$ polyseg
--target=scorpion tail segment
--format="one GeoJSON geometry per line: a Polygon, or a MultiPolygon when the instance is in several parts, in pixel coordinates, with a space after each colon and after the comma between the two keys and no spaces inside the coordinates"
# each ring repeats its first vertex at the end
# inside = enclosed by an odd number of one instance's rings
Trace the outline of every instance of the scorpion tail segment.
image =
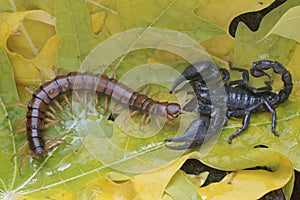
{"type": "Polygon", "coordinates": [[[293,87],[291,74],[287,71],[282,77],[282,81],[284,82],[284,87],[279,93],[281,103],[282,102],[286,100],[289,96],[291,92],[293,87]]]}
{"type": "MultiPolygon", "coordinates": [[[[282,80],[284,84],[284,85],[283,89],[281,89],[278,95],[280,99],[279,102],[279,103],[284,101],[287,100],[292,90],[293,85],[292,81],[292,77],[290,73],[283,65],[276,61],[262,60],[263,61],[254,62],[251,67],[250,71],[253,76],[262,76],[267,74],[262,70],[267,70],[272,68],[273,70],[276,74],[280,74],[282,76],[282,80]]],[[[266,76],[270,77],[269,75],[266,76]]]]}
{"type": "Polygon", "coordinates": [[[205,117],[201,117],[193,121],[191,124],[182,136],[180,136],[173,138],[169,138],[164,141],[167,142],[185,142],[185,144],[177,146],[174,146],[166,145],[167,148],[177,150],[181,150],[193,148],[200,146],[203,144],[208,127],[209,123],[209,118],[205,117]]]}

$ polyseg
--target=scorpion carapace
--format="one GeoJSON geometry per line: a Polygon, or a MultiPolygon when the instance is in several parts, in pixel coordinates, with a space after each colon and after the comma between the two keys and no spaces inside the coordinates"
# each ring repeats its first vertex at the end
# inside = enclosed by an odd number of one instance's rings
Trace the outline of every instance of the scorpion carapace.
{"type": "MultiPolygon", "coordinates": [[[[216,73],[221,73],[224,83],[226,106],[226,117],[243,117],[242,127],[239,129],[229,137],[228,143],[232,143],[233,138],[243,132],[249,125],[251,112],[258,112],[269,111],[272,115],[272,131],[275,136],[279,136],[275,128],[276,126],[276,112],[274,108],[288,99],[293,87],[291,74],[286,69],[283,65],[276,61],[262,60],[253,63],[250,69],[250,72],[253,77],[257,77],[266,76],[270,78],[270,75],[265,72],[265,70],[272,69],[276,74],[280,74],[283,82],[283,88],[277,93],[272,92],[271,81],[266,81],[266,87],[255,88],[248,85],[249,77],[249,70],[233,67],[231,63],[229,63],[230,69],[241,72],[242,74],[242,79],[228,82],[230,75],[227,69],[223,68],[219,69],[219,72],[213,72],[216,73]]],[[[182,149],[193,148],[201,145],[203,142],[208,129],[209,124],[208,120],[212,112],[212,108],[219,105],[211,105],[211,101],[208,88],[199,71],[195,70],[195,68],[200,69],[197,65],[208,66],[212,65],[212,62],[202,62],[189,66],[175,82],[172,88],[173,91],[178,85],[186,80],[191,84],[198,102],[198,112],[200,113],[200,117],[194,121],[182,136],[166,139],[167,142],[186,142],[182,145],[178,146],[171,146],[167,145],[168,148],[175,149],[182,149]]],[[[223,121],[224,126],[228,119],[219,119],[223,121]]],[[[216,74],[210,74],[211,77],[216,76],[216,74]]]]}
{"type": "Polygon", "coordinates": [[[156,101],[147,96],[134,91],[129,87],[113,78],[108,78],[107,76],[100,74],[95,74],[88,72],[83,73],[77,72],[72,72],[67,75],[58,75],[56,78],[41,85],[39,89],[32,94],[32,98],[28,104],[28,111],[26,116],[27,120],[26,123],[27,141],[18,151],[15,155],[19,154],[28,145],[31,151],[24,158],[20,166],[30,157],[39,157],[47,154],[57,146],[63,143],[62,139],[63,135],[57,138],[52,138],[43,136],[44,123],[48,108],[50,103],[60,96],[61,96],[72,91],[93,91],[98,94],[101,94],[118,102],[129,107],[130,109],[139,111],[145,114],[152,114],[161,116],[171,120],[177,117],[181,109],[179,104],[175,103],[162,102],[156,101]],[[45,140],[50,140],[49,142],[45,143],[45,140]],[[62,141],[59,143],[55,142],[62,141]]]}

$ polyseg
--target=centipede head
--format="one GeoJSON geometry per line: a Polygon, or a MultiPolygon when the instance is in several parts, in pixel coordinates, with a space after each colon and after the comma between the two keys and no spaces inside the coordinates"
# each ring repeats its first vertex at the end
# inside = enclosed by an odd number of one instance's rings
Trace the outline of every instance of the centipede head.
{"type": "Polygon", "coordinates": [[[166,108],[167,116],[168,119],[171,120],[176,119],[180,113],[181,109],[181,106],[179,104],[175,103],[169,103],[166,108]]]}

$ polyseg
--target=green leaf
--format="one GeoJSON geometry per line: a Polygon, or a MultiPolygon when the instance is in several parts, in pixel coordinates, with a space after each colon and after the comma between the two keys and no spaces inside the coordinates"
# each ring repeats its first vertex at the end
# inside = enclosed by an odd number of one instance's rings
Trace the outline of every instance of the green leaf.
{"type": "Polygon", "coordinates": [[[272,10],[269,14],[264,17],[260,25],[260,27],[257,32],[252,32],[245,24],[241,23],[239,25],[236,33],[235,50],[235,60],[234,65],[245,68],[249,68],[253,61],[268,59],[275,60],[285,65],[290,60],[296,46],[296,42],[283,38],[274,35],[263,39],[266,35],[278,21],[283,14],[289,9],[295,6],[300,4],[298,0],[291,0],[287,1],[276,9],[272,10]]]}
{"type": "Polygon", "coordinates": [[[172,178],[168,185],[168,186],[165,190],[166,193],[175,200],[189,199],[193,199],[197,200],[202,199],[201,197],[197,191],[196,187],[189,181],[186,175],[183,171],[178,171],[172,178]]]}
{"type": "Polygon", "coordinates": [[[14,74],[12,67],[4,50],[0,45],[0,77],[1,75],[0,81],[0,85],[1,99],[2,97],[4,103],[7,104],[11,103],[15,103],[19,101],[19,99],[15,83],[14,74]]]}
{"type": "MultiPolygon", "coordinates": [[[[178,157],[185,152],[168,150],[164,146],[164,139],[172,136],[179,125],[178,121],[167,123],[161,133],[147,138],[138,138],[129,131],[123,131],[113,123],[107,120],[109,114],[104,115],[91,113],[85,118],[80,118],[75,112],[81,113],[82,109],[72,111],[63,103],[63,108],[71,117],[56,108],[62,126],[54,126],[44,131],[45,135],[55,137],[70,132],[65,138],[70,145],[62,145],[41,159],[31,159],[25,163],[22,169],[22,173],[18,173],[18,166],[22,161],[22,154],[10,161],[11,157],[26,140],[26,133],[13,135],[11,130],[20,128],[14,126],[16,122],[25,116],[26,109],[18,108],[9,103],[19,102],[12,70],[4,51],[1,57],[0,92],[0,137],[1,145],[0,158],[4,164],[0,166],[0,198],[43,199],[79,199],[100,198],[109,199],[118,197],[128,199],[140,197],[147,193],[151,196],[155,196],[162,194],[169,181],[184,161],[180,160],[179,164],[168,163],[174,158],[178,157]],[[151,170],[164,164],[171,166],[158,173],[145,173],[135,176],[134,172],[147,169],[151,170]],[[81,128],[88,125],[92,128],[88,132],[81,128]],[[148,189],[155,188],[154,192],[148,189]],[[107,144],[108,139],[112,145],[107,144]],[[120,175],[120,170],[125,173],[120,175]]],[[[22,48],[22,52],[12,53],[6,51],[13,66],[19,66],[15,74],[28,75],[23,83],[29,86],[39,81],[37,71],[32,69],[37,65],[46,74],[46,78],[53,78],[54,73],[49,69],[54,65],[72,70],[77,69],[92,49],[109,36],[101,27],[106,28],[111,35],[116,34],[128,29],[143,27],[157,27],[168,28],[186,33],[199,42],[225,32],[221,28],[198,17],[193,13],[199,5],[199,1],[185,1],[180,0],[168,1],[100,1],[85,1],[79,0],[73,1],[59,0],[53,5],[51,0],[44,4],[37,0],[31,1],[26,0],[23,7],[21,1],[1,1],[0,6],[7,11],[12,11],[10,3],[15,2],[18,8],[15,13],[3,14],[9,16],[28,15],[18,11],[27,8],[31,9],[36,8],[43,9],[54,15],[52,7],[56,15],[56,25],[55,29],[61,38],[62,45],[57,55],[57,64],[55,58],[59,41],[56,34],[45,42],[45,52],[41,51],[35,60],[21,58],[14,59],[27,51],[22,48]],[[92,25],[90,13],[101,12],[101,25],[97,26],[96,32],[100,31],[99,35],[93,34],[92,25]]],[[[288,69],[292,72],[294,81],[294,90],[290,100],[278,107],[278,126],[281,137],[275,139],[270,130],[270,113],[259,113],[251,115],[251,128],[233,141],[232,145],[227,144],[228,136],[241,126],[241,120],[230,120],[213,152],[208,157],[212,167],[237,169],[265,165],[272,168],[278,177],[266,176],[265,181],[268,185],[272,185],[274,180],[281,177],[280,184],[276,184],[261,193],[284,186],[290,177],[291,166],[287,160],[279,163],[276,155],[259,150],[259,154],[253,154],[251,149],[254,145],[264,144],[277,149],[289,156],[295,166],[299,170],[299,154],[299,139],[297,135],[297,126],[299,122],[299,115],[295,113],[299,106],[299,74],[297,70],[297,62],[291,61],[295,66],[289,65],[288,69]],[[278,173],[278,169],[284,169],[282,176],[278,173]],[[271,159],[266,159],[264,155],[271,159]]],[[[117,74],[123,75],[134,67],[148,62],[153,55],[153,50],[143,49],[128,53],[124,57],[112,64],[118,69],[117,74]]],[[[286,63],[290,59],[293,52],[294,43],[287,39],[281,40],[275,49],[275,44],[265,51],[274,57],[282,55],[279,60],[286,63]],[[288,42],[288,47],[281,50],[282,44],[288,42]]],[[[24,17],[11,25],[9,20],[15,20],[16,18],[7,17],[3,22],[8,28],[1,40],[3,48],[7,49],[6,40],[21,23],[24,17]]],[[[249,53],[247,58],[247,51],[238,49],[244,51],[238,59],[250,58],[244,65],[249,66],[250,59],[257,59],[256,54],[249,53]]],[[[158,86],[153,86],[149,95],[159,91],[158,95],[169,93],[167,89],[158,86]]],[[[285,4],[285,11],[280,10],[279,18],[296,1],[291,0],[285,4]]],[[[263,35],[252,40],[246,31],[245,41],[252,43],[261,39],[263,35]]],[[[40,16],[46,16],[44,11],[29,11],[36,14],[35,21],[40,16]]],[[[292,179],[286,187],[288,197],[291,192],[292,179]]],[[[134,116],[134,120],[138,124],[141,116],[134,116]]],[[[115,51],[114,47],[109,47],[106,52],[115,51]]],[[[189,120],[183,120],[182,124],[189,125],[189,120]]],[[[170,95],[160,100],[171,100],[170,95]]],[[[144,75],[150,77],[154,75],[147,72],[144,75]]],[[[102,106],[105,98],[100,98],[100,103],[102,106]]],[[[275,82],[281,84],[280,76],[275,82]]],[[[20,94],[24,93],[24,89],[20,87],[20,94]]],[[[193,187],[186,190],[195,192],[193,187]]],[[[252,179],[244,178],[244,183],[252,179]]],[[[172,186],[179,185],[175,180],[172,186]]],[[[36,36],[34,41],[41,42],[36,36]]],[[[189,183],[186,179],[179,182],[189,183]]],[[[240,48],[249,48],[242,44],[240,48]]],[[[164,73],[156,77],[165,77],[164,73]]],[[[262,171],[258,171],[254,180],[262,171]]],[[[93,65],[100,64],[94,60],[93,65]]],[[[48,15],[48,20],[54,17],[48,15]]],[[[19,42],[13,40],[13,45],[19,42]]],[[[134,81],[133,86],[138,85],[134,81]]],[[[152,133],[148,130],[146,134],[152,133]]]]}
{"type": "Polygon", "coordinates": [[[90,20],[90,16],[87,7],[83,1],[79,0],[60,0],[55,2],[56,26],[56,30],[62,41],[62,43],[58,50],[57,57],[57,62],[59,66],[68,68],[69,69],[78,70],[80,65],[82,61],[97,44],[109,36],[106,31],[101,31],[99,35],[95,35],[92,31],[92,28],[90,20]]]}
{"type": "Polygon", "coordinates": [[[296,6],[298,7],[294,7],[287,11],[277,22],[274,26],[269,32],[266,36],[268,36],[272,34],[275,34],[284,37],[294,40],[296,40],[299,44],[300,42],[300,29],[299,31],[300,23],[300,6],[296,6]]]}
{"type": "Polygon", "coordinates": [[[225,32],[220,27],[202,19],[196,15],[195,15],[194,11],[199,5],[200,7],[200,2],[196,0],[185,1],[183,0],[167,0],[153,1],[135,0],[133,1],[126,0],[118,2],[118,10],[117,10],[126,29],[131,29],[143,27],[156,27],[167,28],[173,30],[180,31],[188,35],[197,41],[200,42],[209,38],[215,35],[224,34],[225,32]]]}

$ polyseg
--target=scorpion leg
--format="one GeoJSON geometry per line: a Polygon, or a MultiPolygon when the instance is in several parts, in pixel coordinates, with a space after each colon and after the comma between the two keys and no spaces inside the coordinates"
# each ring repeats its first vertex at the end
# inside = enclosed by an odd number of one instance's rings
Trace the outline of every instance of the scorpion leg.
{"type": "Polygon", "coordinates": [[[265,105],[269,112],[271,112],[272,116],[272,131],[274,135],[278,137],[279,135],[275,128],[276,126],[276,112],[274,108],[272,108],[272,106],[266,101],[264,101],[264,105],[265,105]]]}
{"type": "Polygon", "coordinates": [[[250,112],[247,112],[245,116],[244,117],[242,125],[243,125],[242,128],[238,129],[235,133],[230,136],[228,142],[230,144],[232,143],[232,139],[238,135],[242,132],[249,126],[250,118],[250,112]]]}
{"type": "Polygon", "coordinates": [[[168,138],[164,141],[167,142],[186,142],[182,145],[176,146],[172,146],[166,145],[167,148],[175,150],[182,150],[192,148],[194,148],[201,145],[204,141],[209,125],[209,118],[205,116],[203,116],[193,121],[189,127],[187,129],[183,135],[173,138],[168,138]]]}
{"type": "Polygon", "coordinates": [[[235,85],[242,86],[246,85],[249,81],[249,74],[248,70],[240,68],[233,67],[233,66],[232,62],[227,63],[229,64],[230,69],[235,71],[242,72],[242,79],[240,80],[236,80],[228,82],[226,85],[229,86],[235,85]]]}
{"type": "Polygon", "coordinates": [[[267,86],[259,88],[252,87],[247,85],[243,87],[245,88],[245,89],[253,93],[262,93],[272,91],[272,88],[270,84],[268,84],[270,83],[266,81],[265,83],[267,86]]]}
{"type": "Polygon", "coordinates": [[[224,68],[220,68],[219,70],[220,72],[223,76],[222,80],[223,82],[229,80],[230,78],[230,74],[228,70],[224,68]]]}

